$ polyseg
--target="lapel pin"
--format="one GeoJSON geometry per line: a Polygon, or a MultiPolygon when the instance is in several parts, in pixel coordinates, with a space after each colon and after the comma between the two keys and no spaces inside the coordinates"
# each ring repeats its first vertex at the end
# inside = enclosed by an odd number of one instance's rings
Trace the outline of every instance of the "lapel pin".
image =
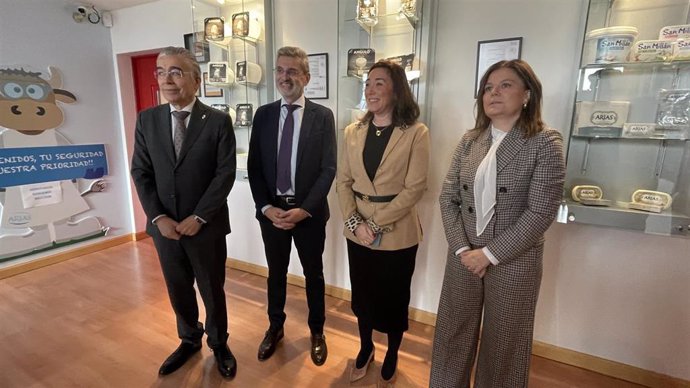
{"type": "Polygon", "coordinates": [[[206,115],[205,113],[203,116],[202,114],[202,120],[205,119],[206,115]]]}

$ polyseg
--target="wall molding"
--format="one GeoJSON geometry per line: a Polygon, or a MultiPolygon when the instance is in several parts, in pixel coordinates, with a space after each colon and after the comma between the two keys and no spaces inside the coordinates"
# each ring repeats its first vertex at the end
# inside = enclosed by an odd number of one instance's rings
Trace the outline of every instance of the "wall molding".
{"type": "Polygon", "coordinates": [[[146,231],[140,231],[133,234],[133,241],[139,241],[148,238],[150,238],[146,231]]]}
{"type": "Polygon", "coordinates": [[[23,273],[51,265],[75,258],[81,256],[99,251],[125,243],[135,241],[135,237],[132,233],[120,236],[114,237],[92,243],[87,245],[83,245],[76,248],[62,252],[44,256],[31,261],[23,262],[18,264],[0,268],[0,279],[11,277],[23,273]]]}
{"type": "MultiPolygon", "coordinates": [[[[690,388],[690,381],[672,377],[652,371],[590,355],[538,341],[533,341],[533,347],[532,354],[540,357],[592,371],[608,376],[655,388],[690,388]]],[[[227,264],[230,268],[265,277],[269,274],[267,267],[230,258],[227,264]]],[[[409,314],[411,320],[435,327],[436,315],[437,314],[409,307],[409,314]]],[[[351,302],[351,291],[346,289],[326,284],[325,289],[325,294],[351,302]]],[[[304,277],[287,273],[287,283],[304,288],[306,283],[304,277]]]]}

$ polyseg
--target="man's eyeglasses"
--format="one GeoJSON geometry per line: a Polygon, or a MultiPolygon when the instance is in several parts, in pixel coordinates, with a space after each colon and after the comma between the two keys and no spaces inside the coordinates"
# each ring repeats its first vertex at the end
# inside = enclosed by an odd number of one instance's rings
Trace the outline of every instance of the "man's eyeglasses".
{"type": "Polygon", "coordinates": [[[287,69],[283,69],[282,67],[278,67],[274,69],[274,73],[279,76],[281,76],[286,75],[290,77],[294,77],[298,76],[302,74],[302,71],[293,68],[287,69]]]}
{"type": "Polygon", "coordinates": [[[174,79],[181,79],[184,75],[185,74],[183,70],[179,69],[172,69],[168,71],[162,70],[163,69],[159,69],[154,71],[154,76],[158,79],[167,79],[168,75],[174,79]]]}

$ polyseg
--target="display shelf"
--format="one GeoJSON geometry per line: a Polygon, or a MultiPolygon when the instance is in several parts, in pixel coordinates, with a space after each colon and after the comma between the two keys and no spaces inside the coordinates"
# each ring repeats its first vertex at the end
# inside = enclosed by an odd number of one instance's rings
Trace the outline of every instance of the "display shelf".
{"type": "MultiPolygon", "coordinates": [[[[337,126],[342,129],[363,114],[366,108],[363,96],[365,78],[353,75],[348,76],[348,49],[373,49],[375,54],[374,62],[385,58],[414,57],[412,61],[406,60],[406,68],[412,91],[422,111],[420,118],[423,122],[426,111],[426,100],[427,92],[425,87],[427,78],[426,72],[430,49],[430,38],[434,24],[431,19],[434,0],[416,0],[416,13],[407,16],[400,12],[402,2],[398,0],[379,0],[378,5],[378,22],[371,26],[359,23],[357,19],[357,0],[338,0],[339,35],[338,46],[338,111],[337,126]]],[[[366,72],[367,68],[361,69],[366,72]]]]}
{"type": "MultiPolygon", "coordinates": [[[[641,231],[661,235],[689,237],[690,216],[690,144],[690,60],[677,61],[585,63],[602,57],[598,51],[594,56],[592,50],[608,50],[607,46],[587,35],[592,30],[617,26],[633,26],[639,31],[638,40],[656,39],[664,26],[686,24],[690,11],[690,2],[663,1],[650,8],[645,0],[590,0],[585,37],[575,96],[575,106],[568,145],[565,188],[567,193],[577,186],[595,186],[603,192],[602,199],[611,201],[611,206],[591,206],[576,202],[568,195],[564,200],[568,207],[568,221],[573,222],[641,231]],[[639,190],[659,194],[658,197],[671,198],[667,202],[669,208],[659,213],[630,209],[626,205],[632,201],[631,194],[639,190]]],[[[639,203],[651,205],[651,199],[642,196],[639,203]]]]}
{"type": "Polygon", "coordinates": [[[577,202],[570,200],[566,201],[569,213],[568,217],[570,222],[574,222],[618,228],[622,225],[626,225],[626,229],[631,229],[659,235],[668,235],[686,237],[690,237],[690,216],[684,213],[673,211],[664,211],[661,213],[652,213],[626,208],[626,202],[614,202],[614,206],[606,207],[583,205],[577,202]]]}
{"type": "MultiPolygon", "coordinates": [[[[267,103],[269,98],[273,98],[274,86],[269,75],[273,62],[272,27],[263,21],[272,19],[272,0],[244,0],[228,1],[223,4],[201,0],[192,0],[193,29],[203,37],[205,29],[204,20],[208,18],[222,18],[224,26],[224,38],[220,40],[207,40],[209,45],[210,63],[226,63],[235,75],[234,82],[225,84],[208,83],[223,90],[222,97],[201,96],[202,101],[209,105],[216,104],[226,104],[234,111],[229,115],[234,116],[233,128],[235,133],[237,149],[237,180],[246,180],[246,162],[252,126],[240,122],[246,114],[242,115],[248,104],[252,106],[251,113],[255,112],[258,107],[267,103]],[[236,64],[245,62],[241,69],[236,64]]],[[[202,64],[202,72],[208,72],[208,64],[202,64]]],[[[246,120],[252,121],[253,117],[245,117],[246,120]]]]}

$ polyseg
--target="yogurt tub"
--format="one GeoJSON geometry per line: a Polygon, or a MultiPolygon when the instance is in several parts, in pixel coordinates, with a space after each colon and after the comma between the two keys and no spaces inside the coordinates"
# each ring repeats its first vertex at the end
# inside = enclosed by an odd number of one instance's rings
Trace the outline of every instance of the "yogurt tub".
{"type": "Polygon", "coordinates": [[[688,40],[680,40],[675,43],[675,47],[673,60],[690,60],[690,39],[688,40]]]}
{"type": "Polygon", "coordinates": [[[675,42],[660,40],[641,40],[636,42],[633,46],[631,57],[631,61],[636,62],[670,61],[674,53],[675,42]]]}
{"type": "Polygon", "coordinates": [[[637,28],[630,26],[616,26],[593,30],[588,33],[585,38],[585,52],[583,56],[584,64],[595,63],[611,63],[624,62],[628,61],[629,55],[634,42],[638,34],[637,28]]]}
{"type": "Polygon", "coordinates": [[[690,23],[685,25],[666,26],[661,29],[659,33],[659,40],[669,40],[673,41],[681,39],[690,40],[690,23]]]}

